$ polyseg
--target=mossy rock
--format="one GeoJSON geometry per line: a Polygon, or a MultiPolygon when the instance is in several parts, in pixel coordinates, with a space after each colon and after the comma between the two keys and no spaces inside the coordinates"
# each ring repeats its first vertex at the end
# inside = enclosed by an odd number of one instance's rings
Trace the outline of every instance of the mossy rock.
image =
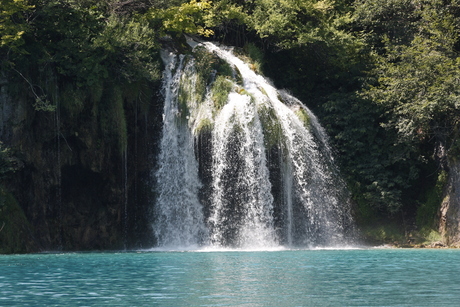
{"type": "Polygon", "coordinates": [[[113,144],[111,145],[117,144],[119,149],[120,154],[124,152],[127,146],[127,128],[126,117],[124,107],[124,102],[121,88],[117,86],[110,87],[107,87],[98,106],[97,114],[99,115],[99,122],[100,128],[104,137],[104,141],[113,144]]]}
{"type": "Polygon", "coordinates": [[[60,92],[60,97],[57,98],[63,110],[70,118],[74,117],[78,115],[83,111],[85,104],[86,95],[85,91],[78,88],[74,84],[70,83],[63,84],[63,88],[60,92]]]}
{"type": "Polygon", "coordinates": [[[246,63],[248,63],[249,68],[258,74],[259,74],[263,75],[262,68],[264,60],[264,54],[262,50],[261,50],[253,44],[251,43],[247,43],[242,49],[238,48],[235,49],[233,53],[239,58],[245,62],[246,63]]]}
{"type": "Polygon", "coordinates": [[[310,127],[311,121],[310,117],[305,109],[299,106],[294,112],[295,114],[300,120],[303,123],[304,127],[308,129],[310,127]]]}
{"type": "Polygon", "coordinates": [[[404,231],[400,226],[393,223],[383,223],[379,224],[371,225],[364,226],[361,230],[364,240],[368,243],[373,245],[386,244],[394,245],[398,246],[402,244],[406,244],[407,242],[404,231]]]}
{"type": "Polygon", "coordinates": [[[189,102],[192,98],[192,94],[190,91],[190,89],[186,89],[186,87],[181,85],[179,89],[178,98],[179,117],[182,122],[186,122],[188,117],[190,113],[188,105],[189,102]]]}
{"type": "Polygon", "coordinates": [[[279,145],[282,137],[282,128],[277,117],[273,108],[268,106],[261,106],[258,110],[259,119],[260,119],[264,133],[264,140],[265,146],[268,150],[275,145],[279,145]]]}
{"type": "Polygon", "coordinates": [[[217,79],[233,79],[235,75],[235,71],[228,63],[209,51],[208,51],[203,47],[196,50],[194,55],[196,60],[195,66],[197,73],[197,80],[196,84],[195,89],[198,95],[200,95],[203,101],[206,94],[206,90],[208,86],[217,81],[217,79]]]}
{"type": "Polygon", "coordinates": [[[213,124],[210,119],[206,118],[200,121],[194,130],[194,135],[198,136],[199,135],[203,133],[210,132],[211,132],[213,128],[213,124]]]}
{"type": "Polygon", "coordinates": [[[32,252],[38,250],[33,242],[31,227],[22,209],[12,194],[8,192],[2,187],[0,187],[0,253],[4,254],[32,252]]]}
{"type": "Polygon", "coordinates": [[[223,76],[218,76],[213,84],[211,91],[212,93],[212,99],[214,103],[215,109],[220,110],[227,102],[229,93],[234,87],[233,83],[225,77],[223,76]]]}
{"type": "Polygon", "coordinates": [[[448,180],[448,176],[447,172],[443,170],[439,174],[435,186],[427,190],[425,196],[425,201],[418,207],[416,215],[416,223],[419,229],[433,229],[436,224],[436,220],[438,211],[442,202],[443,192],[448,180]]]}

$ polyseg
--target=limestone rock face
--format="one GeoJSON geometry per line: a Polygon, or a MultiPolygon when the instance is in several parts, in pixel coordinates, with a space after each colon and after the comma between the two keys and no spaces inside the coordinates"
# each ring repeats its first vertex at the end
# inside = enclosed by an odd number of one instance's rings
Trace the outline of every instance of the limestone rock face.
{"type": "Polygon", "coordinates": [[[460,246],[460,162],[450,162],[449,178],[443,201],[441,205],[440,214],[439,230],[443,238],[446,245],[453,246],[460,246]]]}
{"type": "MultiPolygon", "coordinates": [[[[161,105],[152,97],[148,103],[149,109],[141,109],[136,102],[136,98],[124,98],[123,103],[123,115],[126,122],[127,143],[125,150],[120,150],[120,144],[107,137],[107,132],[101,131],[100,113],[95,112],[90,102],[85,102],[86,107],[77,114],[69,114],[65,109],[58,107],[56,111],[36,111],[33,106],[33,97],[27,94],[17,97],[10,94],[8,80],[0,74],[0,141],[13,152],[15,158],[21,162],[21,168],[0,182],[1,186],[12,195],[21,209],[30,226],[29,236],[34,245],[14,252],[48,250],[86,250],[131,248],[148,245],[150,241],[150,222],[149,217],[151,190],[150,173],[155,164],[156,142],[161,132],[161,105]]],[[[4,233],[10,221],[0,215],[0,228],[5,222],[4,233]]],[[[24,93],[30,92],[25,88],[24,93]]]]}

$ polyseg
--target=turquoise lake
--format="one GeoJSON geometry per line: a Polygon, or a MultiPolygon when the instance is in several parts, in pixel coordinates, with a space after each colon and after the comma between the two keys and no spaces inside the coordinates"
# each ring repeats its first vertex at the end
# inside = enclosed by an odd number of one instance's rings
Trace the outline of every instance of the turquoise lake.
{"type": "Polygon", "coordinates": [[[95,253],[54,253],[23,255],[0,255],[0,306],[460,306],[460,250],[380,249],[320,250],[239,251],[210,251],[162,252],[158,251],[95,253]]]}

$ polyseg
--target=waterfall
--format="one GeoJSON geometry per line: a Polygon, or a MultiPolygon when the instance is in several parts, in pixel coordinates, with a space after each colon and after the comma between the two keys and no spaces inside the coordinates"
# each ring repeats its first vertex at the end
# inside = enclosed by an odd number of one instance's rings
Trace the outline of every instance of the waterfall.
{"type": "Polygon", "coordinates": [[[154,206],[155,218],[153,223],[154,233],[159,247],[195,247],[206,246],[239,248],[304,247],[346,244],[349,239],[349,230],[353,228],[349,201],[345,186],[338,175],[326,134],[314,114],[299,101],[287,93],[276,89],[262,76],[254,72],[248,64],[233,54],[230,50],[211,43],[202,43],[194,48],[194,55],[178,55],[165,51],[162,55],[166,67],[163,75],[164,119],[158,170],[155,174],[158,195],[154,206]]]}
{"type": "Polygon", "coordinates": [[[56,136],[57,172],[56,176],[57,176],[56,202],[58,213],[58,219],[59,221],[57,238],[58,236],[58,249],[61,250],[63,249],[63,225],[62,190],[62,172],[61,149],[61,128],[60,130],[61,122],[59,89],[58,87],[56,77],[54,77],[55,88],[55,114],[56,136]]]}
{"type": "Polygon", "coordinates": [[[201,185],[198,176],[198,167],[194,152],[194,139],[181,111],[179,103],[179,86],[185,75],[193,69],[192,63],[184,67],[184,56],[176,56],[170,53],[162,53],[163,59],[167,65],[163,75],[164,85],[163,84],[165,102],[164,109],[164,118],[163,135],[160,146],[159,168],[156,174],[159,189],[155,210],[155,220],[153,228],[159,246],[186,247],[201,244],[206,232],[202,207],[198,199],[198,192],[201,185]]]}
{"type": "Polygon", "coordinates": [[[123,230],[123,243],[125,251],[127,249],[128,239],[128,221],[129,223],[128,216],[128,153],[127,148],[124,148],[122,155],[122,181],[123,203],[123,216],[122,220],[123,230]]]}
{"type": "Polygon", "coordinates": [[[255,247],[270,246],[275,243],[272,209],[273,198],[270,192],[271,188],[266,160],[262,127],[256,111],[256,107],[249,96],[230,93],[227,103],[216,117],[212,138],[213,149],[212,154],[214,160],[212,169],[213,179],[213,196],[209,221],[211,228],[211,241],[214,245],[221,246],[231,245],[241,247],[255,247]]]}

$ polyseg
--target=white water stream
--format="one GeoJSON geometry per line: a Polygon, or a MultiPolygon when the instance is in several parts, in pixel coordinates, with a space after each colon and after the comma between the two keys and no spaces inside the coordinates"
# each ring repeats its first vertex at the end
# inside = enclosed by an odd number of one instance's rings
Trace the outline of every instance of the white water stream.
{"type": "Polygon", "coordinates": [[[161,141],[160,166],[156,174],[158,185],[158,197],[155,208],[156,219],[154,225],[154,230],[159,246],[179,247],[198,246],[206,236],[202,207],[198,199],[198,192],[201,186],[198,177],[198,167],[194,152],[194,142],[192,134],[188,126],[177,119],[181,117],[178,101],[178,90],[183,74],[192,67],[184,67],[184,56],[177,57],[172,54],[164,53],[163,59],[167,65],[163,77],[164,83],[163,87],[165,100],[164,111],[163,137],[161,141]]]}
{"type": "Polygon", "coordinates": [[[216,72],[209,77],[204,95],[198,92],[196,64],[192,57],[164,52],[163,59],[166,65],[164,76],[164,122],[158,170],[156,176],[158,197],[155,203],[155,219],[153,225],[158,247],[201,247],[272,248],[278,246],[321,246],[343,244],[347,243],[347,229],[352,227],[349,204],[344,186],[336,174],[334,163],[325,132],[314,115],[295,98],[273,87],[267,80],[250,69],[249,65],[234,55],[228,50],[211,43],[204,43],[199,47],[227,62],[233,70],[234,77],[226,77],[233,84],[225,104],[220,107],[215,105],[212,93],[216,72]],[[201,182],[199,174],[200,166],[196,156],[211,155],[211,167],[204,170],[211,178],[205,186],[201,182]],[[198,153],[197,138],[203,133],[202,128],[204,121],[210,131],[210,148],[205,152],[198,153]],[[209,195],[206,199],[200,198],[200,190],[202,195],[209,195]],[[272,151],[277,153],[276,157],[269,156],[272,151]]]}

